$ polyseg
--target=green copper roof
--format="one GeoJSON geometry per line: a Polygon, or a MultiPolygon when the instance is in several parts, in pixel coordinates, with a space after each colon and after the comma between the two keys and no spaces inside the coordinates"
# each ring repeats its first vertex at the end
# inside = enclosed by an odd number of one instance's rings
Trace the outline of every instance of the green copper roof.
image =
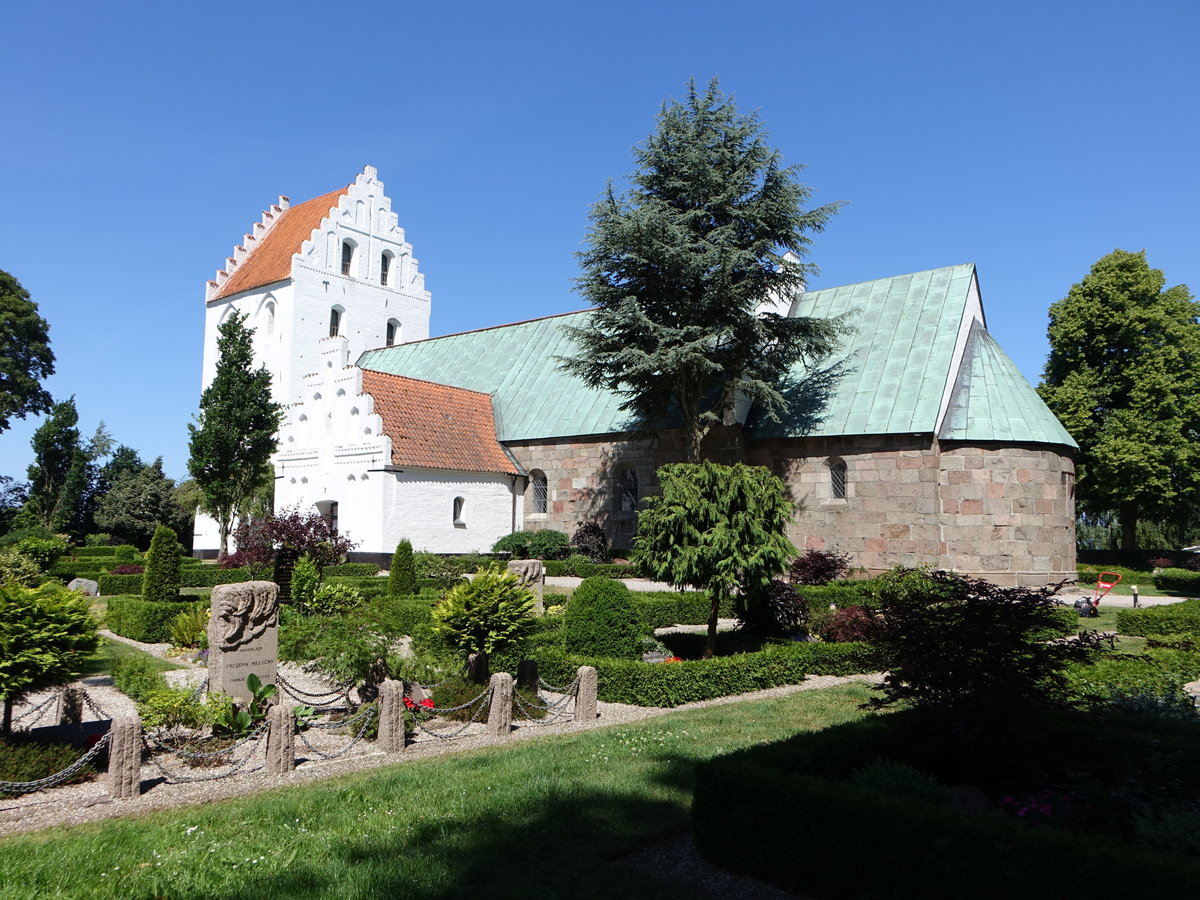
{"type": "Polygon", "coordinates": [[[804,293],[794,302],[791,316],[846,317],[854,332],[845,338],[841,349],[827,364],[830,370],[824,379],[815,379],[800,366],[792,371],[793,387],[784,394],[798,399],[778,423],[763,415],[754,415],[748,423],[751,437],[830,436],[852,434],[931,433],[935,431],[959,333],[973,283],[974,265],[966,264],[804,293]]]}
{"type": "MultiPolygon", "coordinates": [[[[812,373],[797,365],[783,391],[789,407],[778,423],[755,409],[745,424],[748,438],[937,432],[942,406],[952,379],[955,385],[940,436],[950,440],[1001,440],[1076,445],[986,331],[975,291],[974,265],[967,264],[804,293],[792,305],[791,316],[845,317],[851,329],[838,352],[812,373]],[[974,319],[961,368],[954,368],[955,350],[961,330],[974,319]]],[[[560,370],[557,359],[577,353],[567,328],[587,326],[590,313],[580,312],[366,351],[357,362],[361,367],[491,394],[499,441],[513,441],[614,433],[632,430],[631,416],[620,409],[621,395],[590,387],[560,370]]]]}
{"type": "Polygon", "coordinates": [[[574,355],[576,348],[567,333],[568,326],[585,327],[590,313],[581,312],[457,334],[365,352],[357,362],[360,367],[492,394],[498,440],[505,441],[612,433],[631,430],[630,415],[619,409],[621,398],[616,394],[587,387],[582,381],[560,370],[556,357],[574,355]]]}
{"type": "Polygon", "coordinates": [[[990,334],[977,323],[969,334],[963,360],[939,437],[944,440],[1030,442],[1078,446],[990,334]]]}

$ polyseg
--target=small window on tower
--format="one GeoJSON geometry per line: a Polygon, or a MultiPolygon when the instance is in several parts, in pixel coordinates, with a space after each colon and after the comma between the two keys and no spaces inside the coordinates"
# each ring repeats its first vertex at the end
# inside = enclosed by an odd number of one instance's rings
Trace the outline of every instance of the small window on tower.
{"type": "Polygon", "coordinates": [[[386,286],[389,282],[389,275],[392,256],[389,252],[384,252],[381,257],[380,281],[382,285],[386,286]]]}
{"type": "Polygon", "coordinates": [[[618,508],[619,512],[637,512],[639,501],[639,488],[637,472],[633,468],[625,470],[621,477],[619,489],[618,508]]]}
{"type": "Polygon", "coordinates": [[[341,273],[347,276],[351,275],[354,251],[354,245],[348,241],[343,241],[342,246],[341,273]]]}
{"type": "Polygon", "coordinates": [[[388,321],[386,328],[386,346],[392,346],[400,342],[401,338],[401,329],[400,324],[395,318],[388,321]]]}
{"type": "Polygon", "coordinates": [[[329,337],[335,337],[339,335],[341,327],[342,312],[338,307],[333,307],[330,314],[329,333],[329,337]]]}
{"type": "Polygon", "coordinates": [[[831,497],[834,499],[846,499],[847,473],[847,467],[845,462],[840,460],[831,460],[829,464],[830,476],[831,497]]]}
{"type": "Polygon", "coordinates": [[[532,514],[545,514],[548,510],[548,481],[544,472],[534,469],[531,473],[532,479],[532,514]]]}

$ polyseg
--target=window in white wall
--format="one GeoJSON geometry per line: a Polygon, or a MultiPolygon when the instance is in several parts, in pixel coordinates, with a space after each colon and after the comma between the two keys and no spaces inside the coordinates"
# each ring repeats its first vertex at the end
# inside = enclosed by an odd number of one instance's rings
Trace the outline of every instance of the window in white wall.
{"type": "Polygon", "coordinates": [[[331,308],[329,326],[329,337],[335,337],[339,335],[342,325],[343,310],[338,307],[331,308]]]}
{"type": "Polygon", "coordinates": [[[545,514],[548,510],[548,482],[545,473],[539,470],[531,470],[531,477],[532,493],[531,491],[532,514],[545,514]]]}
{"type": "Polygon", "coordinates": [[[453,525],[456,527],[465,527],[465,522],[462,517],[465,500],[462,496],[454,497],[453,506],[453,525]]]}
{"type": "Polygon", "coordinates": [[[392,346],[401,342],[401,326],[398,320],[394,319],[390,319],[387,323],[386,328],[386,346],[392,346]]]}
{"type": "Polygon", "coordinates": [[[341,274],[348,276],[352,275],[355,245],[350,241],[342,241],[341,266],[341,274]]]}
{"type": "Polygon", "coordinates": [[[381,256],[380,283],[385,286],[389,284],[389,276],[392,259],[392,254],[389,252],[383,252],[381,256]]]}

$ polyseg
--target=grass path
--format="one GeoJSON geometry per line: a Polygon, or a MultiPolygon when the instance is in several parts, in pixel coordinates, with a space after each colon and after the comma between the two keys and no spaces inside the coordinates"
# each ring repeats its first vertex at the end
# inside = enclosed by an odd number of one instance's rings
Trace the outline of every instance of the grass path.
{"type": "Polygon", "coordinates": [[[277,790],[223,803],[0,839],[0,897],[273,898],[461,897],[655,897],[674,892],[670,884],[619,863],[621,856],[687,830],[694,767],[700,761],[737,748],[855,719],[870,689],[860,683],[825,690],[800,692],[779,698],[670,713],[639,723],[531,741],[376,770],[301,788],[277,790]]]}

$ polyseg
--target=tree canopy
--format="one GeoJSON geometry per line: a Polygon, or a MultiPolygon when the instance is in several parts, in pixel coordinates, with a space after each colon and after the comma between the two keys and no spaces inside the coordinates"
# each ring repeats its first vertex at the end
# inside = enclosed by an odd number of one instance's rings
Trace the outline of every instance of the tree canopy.
{"type": "Polygon", "coordinates": [[[631,411],[647,430],[683,424],[689,461],[699,461],[703,436],[730,414],[740,393],[775,416],[785,403],[779,387],[795,362],[830,353],[840,329],[836,322],[783,316],[763,306],[789,299],[816,267],[800,261],[811,242],[810,233],[822,231],[839,204],[802,209],[813,191],[799,181],[800,166],[783,167],[780,153],[766,144],[764,128],[757,114],[742,115],[714,79],[702,93],[692,81],[685,101],[665,103],[658,116],[658,130],[633,151],[639,170],[630,176],[631,190],[619,197],[611,183],[590,212],[591,226],[580,259],[579,291],[596,309],[585,327],[572,330],[580,352],[561,364],[589,385],[623,393],[622,408],[631,411]]]}
{"type": "Polygon", "coordinates": [[[110,453],[112,441],[102,422],[89,442],[84,442],[77,427],[79,418],[73,396],[52,406],[49,415],[35,432],[32,441],[34,460],[27,470],[29,484],[27,500],[14,522],[14,527],[41,526],[58,533],[69,533],[78,538],[91,531],[97,501],[97,461],[110,453]]]}
{"type": "Polygon", "coordinates": [[[220,534],[220,554],[225,555],[233,519],[253,497],[262,482],[276,444],[275,435],[282,416],[282,407],[271,399],[271,376],[264,366],[253,369],[252,330],[245,327],[246,316],[234,313],[219,326],[217,343],[219,355],[214,379],[203,392],[196,424],[189,424],[190,442],[189,472],[202,491],[204,510],[217,520],[220,534]]]}
{"type": "Polygon", "coordinates": [[[766,587],[772,577],[783,572],[796,551],[784,532],[792,514],[792,504],[785,499],[783,482],[763,467],[725,466],[706,461],[698,464],[686,463],[669,464],[657,469],[662,491],[661,496],[645,498],[646,508],[639,516],[634,548],[635,559],[646,573],[679,588],[692,585],[710,591],[711,602],[705,657],[714,654],[719,607],[739,590],[757,592],[766,587]]]}
{"type": "Polygon", "coordinates": [[[1076,494],[1081,511],[1094,514],[1115,513],[1121,523],[1123,548],[1134,549],[1138,521],[1145,517],[1173,519],[1194,511],[1200,498],[1200,326],[1197,322],[1198,307],[1186,285],[1167,288],[1164,272],[1149,267],[1145,253],[1117,250],[1097,261],[1083,281],[1072,286],[1067,296],[1050,307],[1049,338],[1051,349],[1038,392],[1080,444],[1076,494]]]}
{"type": "Polygon", "coordinates": [[[41,381],[53,374],[55,360],[49,345],[48,324],[38,313],[37,305],[15,277],[4,271],[0,271],[0,380],[0,433],[9,428],[13,417],[24,419],[29,413],[49,412],[52,405],[52,397],[41,387],[41,381]]]}

